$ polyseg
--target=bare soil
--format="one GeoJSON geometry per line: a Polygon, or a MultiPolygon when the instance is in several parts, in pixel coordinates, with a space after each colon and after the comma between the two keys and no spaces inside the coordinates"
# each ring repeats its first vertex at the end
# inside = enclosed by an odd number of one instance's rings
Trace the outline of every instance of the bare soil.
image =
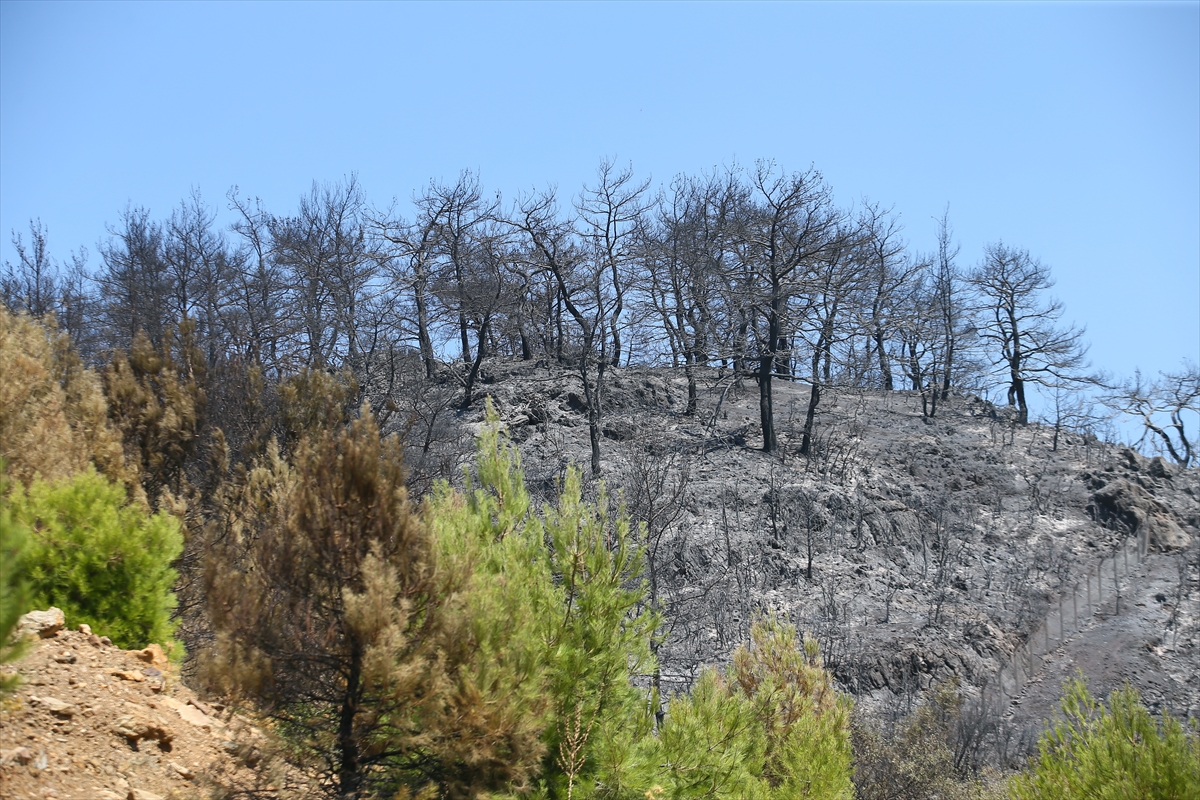
{"type": "Polygon", "coordinates": [[[32,651],[15,666],[24,681],[15,694],[0,701],[0,796],[9,800],[154,800],[186,800],[208,796],[206,777],[214,773],[232,774],[246,769],[232,755],[253,728],[247,719],[233,716],[219,706],[205,704],[170,671],[153,668],[135,652],[93,642],[84,633],[66,630],[33,645],[32,651]]]}

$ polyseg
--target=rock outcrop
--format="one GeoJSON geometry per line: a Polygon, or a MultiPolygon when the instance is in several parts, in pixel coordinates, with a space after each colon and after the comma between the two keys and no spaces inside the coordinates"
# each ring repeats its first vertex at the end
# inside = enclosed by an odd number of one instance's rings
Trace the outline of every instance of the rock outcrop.
{"type": "Polygon", "coordinates": [[[1091,510],[1098,521],[1110,524],[1116,523],[1142,538],[1151,547],[1163,550],[1173,550],[1187,547],[1191,539],[1173,518],[1171,511],[1144,488],[1130,480],[1118,479],[1103,486],[1092,494],[1091,510]]]}

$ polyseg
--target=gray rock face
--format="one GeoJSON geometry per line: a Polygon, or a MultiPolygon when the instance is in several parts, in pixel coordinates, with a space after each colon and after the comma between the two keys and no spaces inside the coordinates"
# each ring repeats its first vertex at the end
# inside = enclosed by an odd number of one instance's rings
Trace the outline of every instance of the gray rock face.
{"type": "Polygon", "coordinates": [[[1097,519],[1103,522],[1116,522],[1122,524],[1131,532],[1144,537],[1150,546],[1162,550],[1175,550],[1187,547],[1192,538],[1173,520],[1170,510],[1141,486],[1121,478],[1104,486],[1092,494],[1092,505],[1097,519]]]}

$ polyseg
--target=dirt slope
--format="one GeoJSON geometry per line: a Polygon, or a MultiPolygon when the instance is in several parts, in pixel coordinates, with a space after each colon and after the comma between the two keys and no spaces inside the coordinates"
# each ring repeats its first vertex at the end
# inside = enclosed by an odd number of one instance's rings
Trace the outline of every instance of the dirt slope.
{"type": "Polygon", "coordinates": [[[149,651],[124,651],[83,632],[63,630],[56,635],[36,642],[26,657],[15,665],[24,682],[15,694],[0,702],[0,796],[8,800],[123,800],[184,799],[206,797],[204,775],[214,772],[236,772],[239,768],[230,751],[236,749],[235,734],[249,728],[248,722],[201,702],[192,691],[182,685],[168,665],[149,651]]]}
{"type": "MultiPolygon", "coordinates": [[[[1112,598],[1094,614],[1084,618],[1077,632],[1068,616],[1066,641],[1053,647],[1048,657],[1012,704],[1010,719],[1019,726],[1035,725],[1052,716],[1064,682],[1082,672],[1094,696],[1102,698],[1128,683],[1138,688],[1144,702],[1153,711],[1166,711],[1177,718],[1200,717],[1194,698],[1200,697],[1200,652],[1184,634],[1196,626],[1197,604],[1181,597],[1180,560],[1167,554],[1151,554],[1123,584],[1120,613],[1112,598]]],[[[1052,636],[1057,630],[1057,621],[1051,625],[1052,636]]]]}

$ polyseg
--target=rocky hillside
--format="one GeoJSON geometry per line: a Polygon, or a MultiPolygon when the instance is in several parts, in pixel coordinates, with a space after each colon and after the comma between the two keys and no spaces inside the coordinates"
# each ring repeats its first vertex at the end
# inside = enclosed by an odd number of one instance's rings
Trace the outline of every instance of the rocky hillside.
{"type": "Polygon", "coordinates": [[[21,626],[35,641],[29,654],[15,665],[23,681],[16,693],[0,701],[0,796],[9,800],[178,800],[210,796],[215,778],[253,780],[255,730],[247,719],[232,714],[219,704],[206,704],[182,683],[157,644],[140,651],[123,651],[81,625],[81,630],[66,629],[61,611],[53,610],[26,615],[21,626]]]}
{"type": "MultiPolygon", "coordinates": [[[[1181,715],[1200,715],[1200,544],[1200,474],[1076,433],[1036,424],[1017,426],[1009,412],[973,396],[953,395],[930,419],[923,417],[919,393],[827,389],[817,416],[817,446],[811,459],[797,452],[810,389],[802,383],[777,382],[775,405],[782,450],[771,455],[758,451],[758,392],[752,382],[739,389],[717,370],[705,373],[698,414],[681,416],[687,389],[680,375],[660,370],[612,369],[604,409],[603,471],[607,484],[621,490],[632,513],[648,520],[657,591],[668,612],[668,639],[662,653],[664,687],[687,684],[702,663],[718,661],[743,638],[756,610],[782,609],[816,636],[842,685],[866,702],[888,703],[955,675],[967,688],[987,685],[1056,604],[1124,541],[1145,541],[1149,555],[1142,568],[1158,576],[1146,615],[1110,642],[1101,628],[1087,644],[1118,660],[1112,673],[1128,679],[1155,704],[1181,715]]],[[[549,491],[570,463],[587,465],[589,451],[584,399],[578,378],[568,371],[519,363],[498,363],[485,373],[483,391],[491,396],[518,447],[530,482],[549,491]]],[[[1057,686],[1028,709],[1025,716],[1039,722],[1057,695],[1057,686]]],[[[1093,666],[1066,653],[1057,676],[1093,666]]],[[[479,422],[478,407],[462,421],[479,422]]]]}

